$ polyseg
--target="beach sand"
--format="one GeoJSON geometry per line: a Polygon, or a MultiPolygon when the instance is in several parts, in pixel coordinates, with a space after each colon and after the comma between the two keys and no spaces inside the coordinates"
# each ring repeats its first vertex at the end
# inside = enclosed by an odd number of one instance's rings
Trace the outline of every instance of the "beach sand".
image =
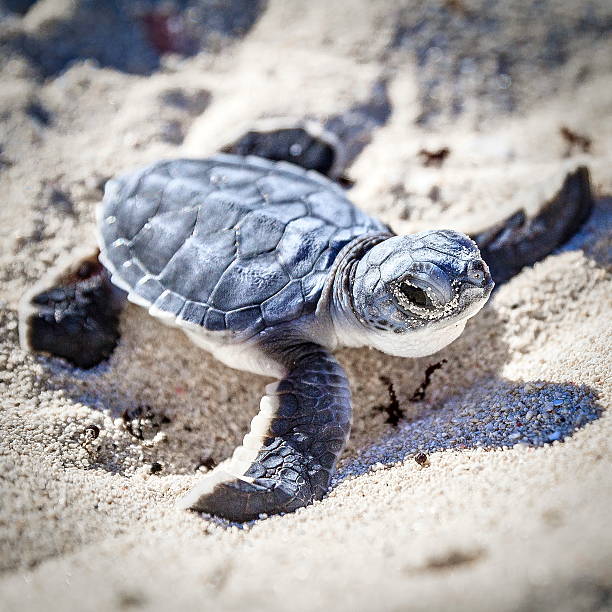
{"type": "Polygon", "coordinates": [[[220,19],[189,31],[189,52],[157,55],[117,1],[122,21],[93,18],[83,2],[39,0],[24,15],[7,10],[29,2],[0,2],[0,178],[0,600],[1,610],[343,610],[600,611],[612,609],[611,448],[612,238],[612,7],[608,1],[491,3],[483,1],[344,3],[227,2],[223,13],[235,29],[220,19]],[[122,314],[120,343],[109,362],[85,372],[58,360],[24,353],[18,343],[17,308],[20,296],[47,271],[76,250],[94,246],[94,212],[105,178],[159,159],[213,154],[264,117],[325,120],[364,106],[382,87],[389,112],[366,133],[363,149],[345,174],[356,183],[347,196],[401,233],[442,226],[477,232],[523,207],[532,215],[558,190],[566,173],[581,164],[589,168],[597,205],[588,223],[567,245],[501,287],[459,340],[436,355],[411,361],[368,350],[342,350],[338,356],[350,376],[354,401],[354,430],[328,497],[295,513],[238,526],[175,509],[175,501],[213,465],[227,457],[245,434],[267,380],[229,369],[133,304],[122,314]],[[424,167],[418,151],[450,150],[443,165],[424,167]],[[439,364],[421,400],[412,399],[433,364],[439,364]],[[591,140],[569,142],[562,128],[591,140]],[[398,402],[391,409],[390,386],[398,402]]]}

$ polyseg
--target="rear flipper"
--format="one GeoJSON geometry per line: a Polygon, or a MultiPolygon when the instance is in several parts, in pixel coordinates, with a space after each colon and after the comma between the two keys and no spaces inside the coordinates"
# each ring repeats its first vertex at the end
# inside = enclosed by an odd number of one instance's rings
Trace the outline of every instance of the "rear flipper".
{"type": "Polygon", "coordinates": [[[328,489],[336,462],[348,438],[351,422],[350,390],[343,369],[326,350],[314,344],[304,344],[287,349],[279,358],[288,370],[286,377],[266,388],[267,395],[262,398],[259,413],[252,421],[251,430],[233,456],[200,481],[179,503],[181,507],[217,515],[230,520],[244,521],[256,518],[262,513],[271,514],[289,512],[322,498],[328,489]]]}
{"type": "Polygon", "coordinates": [[[126,295],[111,283],[109,272],[98,262],[98,250],[65,268],[53,270],[23,297],[20,306],[19,328],[21,348],[34,351],[42,351],[60,357],[81,368],[91,368],[109,357],[117,344],[119,337],[119,317],[126,295]]]}
{"type": "Polygon", "coordinates": [[[580,167],[567,176],[560,190],[554,198],[544,206],[537,216],[528,219],[522,210],[493,227],[472,237],[479,247],[483,258],[488,264],[492,277],[497,286],[507,281],[518,273],[523,267],[532,265],[546,256],[569,240],[580,228],[590,214],[593,207],[593,198],[590,185],[588,168],[580,167]]]}

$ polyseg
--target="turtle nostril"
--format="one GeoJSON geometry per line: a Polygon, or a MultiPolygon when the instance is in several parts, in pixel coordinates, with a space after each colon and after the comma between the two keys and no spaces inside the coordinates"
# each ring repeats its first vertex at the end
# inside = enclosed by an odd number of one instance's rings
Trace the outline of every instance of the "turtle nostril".
{"type": "Polygon", "coordinates": [[[471,262],[468,266],[466,275],[467,277],[467,281],[480,287],[484,287],[489,283],[490,277],[487,266],[484,261],[479,259],[471,262]]]}

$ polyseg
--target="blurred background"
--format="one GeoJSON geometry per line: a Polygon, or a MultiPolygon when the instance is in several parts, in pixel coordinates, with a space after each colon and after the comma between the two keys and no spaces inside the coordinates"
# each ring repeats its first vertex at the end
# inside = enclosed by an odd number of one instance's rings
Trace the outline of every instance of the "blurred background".
{"type": "Polygon", "coordinates": [[[612,9],[608,0],[513,2],[458,0],[419,2],[279,3],[262,0],[105,0],[1,0],[2,148],[3,162],[17,164],[30,174],[29,188],[55,174],[55,186],[70,200],[75,180],[91,181],[92,168],[102,179],[121,169],[165,156],[209,154],[228,147],[256,127],[263,118],[276,118],[287,128],[312,120],[334,134],[343,146],[344,158],[336,169],[354,190],[353,197],[360,205],[394,223],[399,231],[448,224],[471,230],[485,227],[520,206],[533,213],[558,186],[568,163],[588,163],[596,186],[609,191],[610,179],[604,160],[610,153],[610,94],[612,9]],[[24,148],[35,139],[40,158],[35,164],[24,148]],[[60,183],[69,170],[72,186],[60,183]]]}

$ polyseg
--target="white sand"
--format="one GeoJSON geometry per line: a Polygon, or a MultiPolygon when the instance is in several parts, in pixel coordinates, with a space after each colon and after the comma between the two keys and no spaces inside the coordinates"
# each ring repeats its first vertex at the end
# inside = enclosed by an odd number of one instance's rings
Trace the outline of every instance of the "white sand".
{"type": "MultiPolygon", "coordinates": [[[[539,17],[527,11],[528,2],[490,10],[476,2],[404,4],[401,20],[394,3],[271,2],[251,32],[221,54],[165,59],[163,69],[146,78],[82,61],[41,84],[23,56],[7,56],[0,71],[0,154],[12,163],[0,165],[0,536],[0,610],[210,609],[215,610],[612,610],[611,449],[611,333],[612,49],[593,23],[611,23],[610,4],[602,0],[581,8],[570,2],[545,4],[539,17]],[[349,197],[400,231],[439,226],[475,231],[523,206],[532,213],[557,190],[567,170],[581,163],[589,166],[599,201],[592,219],[568,246],[505,285],[455,344],[433,357],[407,361],[367,350],[345,350],[338,355],[350,375],[355,404],[354,431],[332,491],[323,501],[290,515],[270,518],[241,528],[174,509],[174,501],[196,481],[199,463],[223,460],[240,440],[256,410],[266,380],[226,368],[133,305],[122,316],[122,341],[108,364],[86,373],[19,350],[16,308],[20,295],[59,258],[93,241],[93,214],[101,178],[164,157],[210,154],[262,116],[328,117],[365,101],[379,79],[387,78],[392,114],[347,173],[357,182],[349,197]],[[441,85],[436,89],[429,81],[436,67],[416,65],[419,50],[438,30],[455,33],[439,62],[441,85]],[[391,379],[405,417],[395,428],[376,407],[390,403],[382,375],[391,379]],[[591,152],[567,151],[558,129],[564,125],[593,139],[591,152]],[[422,168],[417,151],[448,146],[452,153],[441,168],[422,168]],[[409,401],[428,365],[444,359],[422,402],[409,401]],[[510,82],[489,59],[495,49],[508,49],[510,82]],[[547,40],[561,35],[564,58],[542,60],[547,40]],[[43,126],[27,113],[34,101],[48,110],[52,121],[43,126]],[[470,58],[464,76],[453,82],[451,57],[470,58]],[[404,22],[404,46],[389,48],[404,22]],[[419,450],[429,455],[423,468],[413,458],[419,450]],[[462,103],[462,113],[452,115],[453,99],[462,103]],[[151,463],[161,463],[161,472],[151,475],[151,463]]],[[[44,11],[60,10],[54,2],[41,0],[23,21],[16,19],[9,28],[44,32],[44,11]]]]}

